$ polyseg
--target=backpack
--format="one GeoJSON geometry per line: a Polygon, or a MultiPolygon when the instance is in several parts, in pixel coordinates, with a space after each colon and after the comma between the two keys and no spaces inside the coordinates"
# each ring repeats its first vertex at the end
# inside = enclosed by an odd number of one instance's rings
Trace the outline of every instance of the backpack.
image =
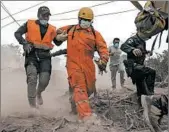
{"type": "Polygon", "coordinates": [[[157,9],[155,9],[153,2],[149,1],[147,2],[146,3],[144,7],[144,10],[140,11],[142,12],[139,12],[135,19],[135,21],[134,21],[136,26],[138,35],[145,38],[151,38],[153,36],[157,35],[155,39],[154,40],[152,47],[152,51],[153,51],[156,41],[160,33],[159,46],[160,48],[161,43],[161,39],[163,31],[165,30],[166,22],[164,18],[159,12],[157,9]]]}
{"type": "Polygon", "coordinates": [[[163,31],[165,27],[165,20],[155,8],[152,7],[154,7],[152,1],[151,3],[150,1],[146,3],[144,9],[145,7],[145,9],[138,13],[138,14],[135,19],[135,23],[137,30],[138,34],[140,34],[140,36],[143,36],[147,38],[150,38],[155,35],[163,31]]]}

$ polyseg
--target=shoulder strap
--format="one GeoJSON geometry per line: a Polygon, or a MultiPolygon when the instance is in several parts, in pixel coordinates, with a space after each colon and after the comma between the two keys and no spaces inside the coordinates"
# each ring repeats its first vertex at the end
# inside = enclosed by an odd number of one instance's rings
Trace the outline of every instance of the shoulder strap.
{"type": "MultiPolygon", "coordinates": [[[[96,35],[94,27],[91,25],[91,29],[95,39],[96,39],[96,35]]],[[[97,49],[96,43],[95,42],[95,52],[97,49]]]]}
{"type": "Polygon", "coordinates": [[[91,25],[92,32],[96,40],[96,34],[93,26],[91,25]]]}
{"type": "MultiPolygon", "coordinates": [[[[76,29],[76,25],[70,25],[70,26],[67,31],[67,35],[71,29],[75,26],[74,31],[73,29],[72,40],[74,37],[74,33],[76,29]]],[[[91,26],[91,29],[94,36],[96,39],[96,34],[93,26],[91,26]]]]}
{"type": "Polygon", "coordinates": [[[155,44],[159,34],[157,34],[153,42],[151,49],[151,52],[152,54],[155,46],[155,44]]]}
{"type": "Polygon", "coordinates": [[[75,26],[74,31],[73,29],[72,40],[74,37],[74,33],[76,29],[76,25],[70,25],[70,26],[67,31],[67,35],[71,29],[75,26]]]}
{"type": "Polygon", "coordinates": [[[159,45],[158,49],[159,47],[160,49],[161,44],[161,40],[163,32],[163,30],[160,34],[159,45]]]}
{"type": "Polygon", "coordinates": [[[74,25],[70,25],[67,31],[67,35],[68,34],[70,30],[71,30],[73,26],[76,26],[74,25]]]}
{"type": "Polygon", "coordinates": [[[166,43],[168,43],[168,36],[167,34],[166,43]]]}
{"type": "Polygon", "coordinates": [[[72,40],[74,38],[74,34],[76,30],[76,25],[75,25],[72,36],[72,40]]]}
{"type": "Polygon", "coordinates": [[[159,34],[160,34],[159,43],[159,47],[157,48],[160,48],[161,44],[161,40],[163,32],[162,30],[162,32],[156,35],[156,36],[153,42],[151,50],[151,52],[152,54],[155,46],[155,44],[156,42],[159,34]]]}

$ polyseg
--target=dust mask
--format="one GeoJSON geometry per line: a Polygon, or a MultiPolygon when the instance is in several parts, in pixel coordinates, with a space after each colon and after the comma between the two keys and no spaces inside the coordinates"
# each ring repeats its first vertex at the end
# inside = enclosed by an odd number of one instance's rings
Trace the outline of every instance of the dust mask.
{"type": "Polygon", "coordinates": [[[49,24],[48,23],[48,20],[39,20],[40,22],[40,24],[45,25],[49,24]]]}
{"type": "Polygon", "coordinates": [[[81,20],[80,23],[80,27],[86,29],[84,28],[89,28],[91,26],[92,22],[90,21],[81,20]]]}
{"type": "Polygon", "coordinates": [[[114,43],[114,46],[116,49],[119,48],[119,43],[114,43]]]}

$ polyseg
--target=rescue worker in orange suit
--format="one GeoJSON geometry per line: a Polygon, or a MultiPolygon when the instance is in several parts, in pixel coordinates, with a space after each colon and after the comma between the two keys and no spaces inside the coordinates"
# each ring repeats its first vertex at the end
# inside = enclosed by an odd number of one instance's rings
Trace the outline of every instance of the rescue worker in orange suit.
{"type": "Polygon", "coordinates": [[[51,25],[52,24],[48,24],[49,18],[51,14],[49,8],[45,6],[43,6],[38,9],[38,13],[37,14],[38,20],[29,20],[16,31],[14,35],[17,40],[23,47],[25,55],[25,69],[27,77],[27,81],[28,99],[31,108],[37,108],[35,104],[41,105],[43,104],[42,93],[48,85],[50,78],[52,66],[51,65],[51,56],[50,51],[53,47],[52,41],[58,46],[63,42],[61,41],[57,41],[56,36],[56,27],[51,25]],[[36,91],[37,81],[39,77],[39,83],[36,91]],[[21,36],[26,33],[26,39],[25,39],[21,36]]]}
{"type": "Polygon", "coordinates": [[[78,14],[78,19],[79,23],[76,25],[70,25],[62,27],[57,30],[57,33],[67,32],[68,36],[67,41],[67,59],[66,66],[68,75],[68,79],[70,86],[70,92],[72,92],[71,104],[73,109],[72,109],[74,113],[78,112],[77,113],[80,120],[86,119],[90,118],[93,114],[91,108],[89,104],[89,96],[93,93],[95,92],[95,80],[96,82],[95,73],[95,66],[93,60],[95,50],[99,53],[100,57],[100,59],[98,65],[99,69],[101,72],[105,71],[109,57],[108,49],[106,43],[104,39],[100,33],[94,29],[92,25],[94,16],[93,12],[90,8],[84,7],[85,8],[81,8],[78,14]]]}

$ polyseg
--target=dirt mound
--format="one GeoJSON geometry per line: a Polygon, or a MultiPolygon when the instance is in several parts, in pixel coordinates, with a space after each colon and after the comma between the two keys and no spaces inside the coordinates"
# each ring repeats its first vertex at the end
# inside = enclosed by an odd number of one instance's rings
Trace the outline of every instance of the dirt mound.
{"type": "MultiPolygon", "coordinates": [[[[93,109],[95,110],[95,114],[96,113],[102,117],[104,119],[108,119],[112,121],[113,121],[113,127],[114,125],[124,129],[124,130],[131,131],[149,131],[149,128],[145,122],[143,116],[143,110],[142,108],[138,106],[137,100],[137,96],[136,91],[130,91],[126,89],[122,89],[121,91],[117,91],[111,92],[107,90],[105,90],[99,91],[99,93],[97,99],[91,99],[93,109]]],[[[168,128],[168,123],[167,116],[165,116],[162,120],[160,125],[163,130],[167,130],[168,128]]],[[[155,93],[156,91],[156,94],[164,93],[167,89],[156,88],[155,93]]]]}
{"type": "Polygon", "coordinates": [[[20,117],[15,116],[11,117],[11,116],[1,121],[0,127],[0,131],[7,132],[16,132],[14,131],[21,132],[60,132],[87,132],[85,131],[94,132],[111,132],[113,129],[113,132],[116,132],[123,129],[118,128],[114,129],[114,128],[109,126],[109,124],[107,124],[103,123],[102,125],[84,124],[79,123],[72,121],[66,119],[61,117],[54,118],[54,117],[45,116],[41,115],[41,116],[28,117],[24,116],[20,117]]]}

